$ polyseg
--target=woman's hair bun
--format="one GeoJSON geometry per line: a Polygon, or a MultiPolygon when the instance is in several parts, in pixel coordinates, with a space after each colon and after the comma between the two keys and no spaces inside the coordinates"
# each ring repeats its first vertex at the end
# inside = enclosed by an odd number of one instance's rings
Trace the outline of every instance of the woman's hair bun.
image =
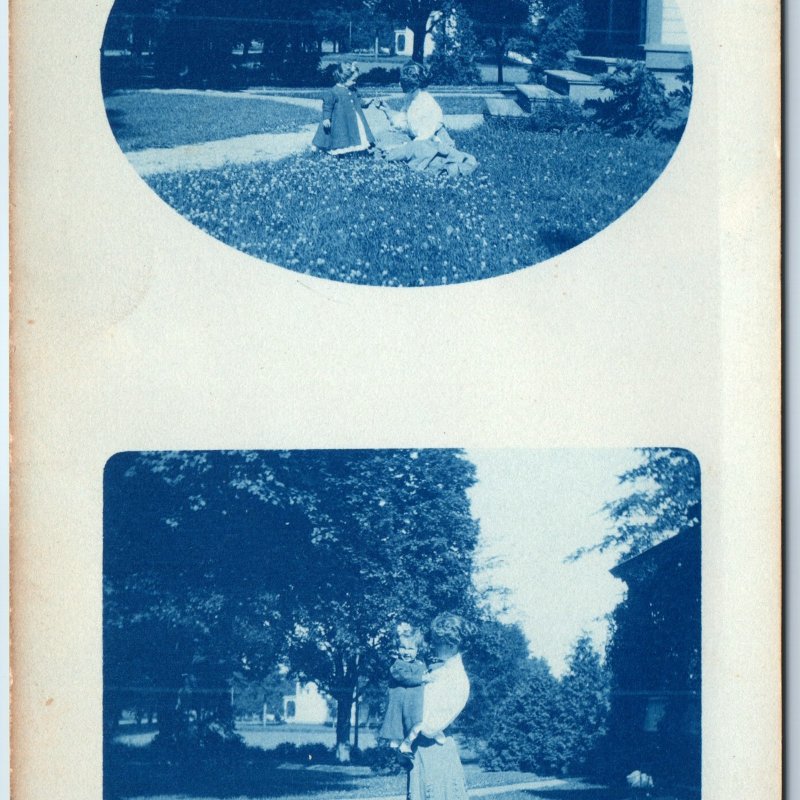
{"type": "Polygon", "coordinates": [[[432,639],[447,642],[456,646],[461,647],[465,640],[474,635],[476,631],[476,626],[471,622],[458,615],[449,612],[445,612],[437,616],[430,625],[430,634],[432,639]]]}
{"type": "Polygon", "coordinates": [[[401,67],[400,76],[401,81],[411,85],[417,88],[421,88],[427,86],[430,80],[430,70],[424,65],[412,60],[407,62],[401,67]]]}

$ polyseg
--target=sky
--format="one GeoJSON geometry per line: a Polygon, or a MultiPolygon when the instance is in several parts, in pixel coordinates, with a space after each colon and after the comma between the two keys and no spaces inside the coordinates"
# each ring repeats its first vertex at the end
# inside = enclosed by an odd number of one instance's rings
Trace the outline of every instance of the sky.
{"type": "Polygon", "coordinates": [[[578,548],[599,542],[610,527],[601,509],[605,502],[624,493],[616,477],[642,459],[634,450],[516,450],[500,450],[469,450],[466,455],[477,468],[477,484],[469,491],[473,514],[480,522],[479,565],[485,565],[476,582],[480,588],[489,584],[507,589],[505,601],[510,610],[501,619],[518,622],[528,637],[532,655],[546,658],[556,676],[564,673],[567,657],[576,639],[585,631],[602,651],[608,633],[605,617],[621,599],[625,584],[608,573],[617,561],[614,553],[587,555],[575,562],[565,563],[564,559],[578,548]]]}

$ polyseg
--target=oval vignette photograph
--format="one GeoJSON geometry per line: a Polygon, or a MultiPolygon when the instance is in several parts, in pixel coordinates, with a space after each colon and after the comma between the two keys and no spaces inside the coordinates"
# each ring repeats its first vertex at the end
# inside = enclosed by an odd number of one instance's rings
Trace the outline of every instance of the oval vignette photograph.
{"type": "Polygon", "coordinates": [[[676,0],[462,0],[301,0],[283,4],[268,0],[116,0],[109,14],[101,49],[100,77],[108,121],[118,145],[137,173],[162,200],[202,231],[237,250],[295,272],[355,284],[404,287],[439,286],[507,274],[566,252],[606,228],[639,200],[667,166],[685,130],[692,98],[692,60],[687,31],[676,0]]]}

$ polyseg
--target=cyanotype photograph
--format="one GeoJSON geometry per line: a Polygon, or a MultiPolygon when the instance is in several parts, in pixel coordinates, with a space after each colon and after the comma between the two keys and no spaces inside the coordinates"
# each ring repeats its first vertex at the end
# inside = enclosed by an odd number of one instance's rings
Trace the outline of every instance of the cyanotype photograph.
{"type": "Polygon", "coordinates": [[[105,800],[232,798],[444,800],[628,800],[632,798],[698,798],[701,784],[701,510],[699,463],[690,452],[672,447],[611,450],[460,450],[456,449],[124,452],[111,457],[105,468],[103,520],[103,773],[105,800]]]}
{"type": "Polygon", "coordinates": [[[284,4],[263,0],[116,0],[109,14],[100,54],[100,78],[110,130],[134,169],[160,198],[199,229],[242,252],[297,272],[337,281],[378,286],[438,286],[492,277],[525,268],[573,248],[612,224],[642,197],[667,166],[686,126],[692,98],[693,75],[689,36],[676,0],[464,0],[303,0],[284,4]]]}

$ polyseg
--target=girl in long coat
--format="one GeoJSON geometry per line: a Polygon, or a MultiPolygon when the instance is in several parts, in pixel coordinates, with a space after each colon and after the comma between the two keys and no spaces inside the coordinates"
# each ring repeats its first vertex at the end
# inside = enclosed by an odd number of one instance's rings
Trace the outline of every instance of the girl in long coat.
{"type": "Polygon", "coordinates": [[[356,64],[342,63],[335,71],[336,84],[323,100],[323,119],[312,142],[314,146],[333,155],[367,151],[374,146],[375,140],[362,110],[371,104],[371,100],[363,101],[355,86],[359,73],[356,64]]]}

